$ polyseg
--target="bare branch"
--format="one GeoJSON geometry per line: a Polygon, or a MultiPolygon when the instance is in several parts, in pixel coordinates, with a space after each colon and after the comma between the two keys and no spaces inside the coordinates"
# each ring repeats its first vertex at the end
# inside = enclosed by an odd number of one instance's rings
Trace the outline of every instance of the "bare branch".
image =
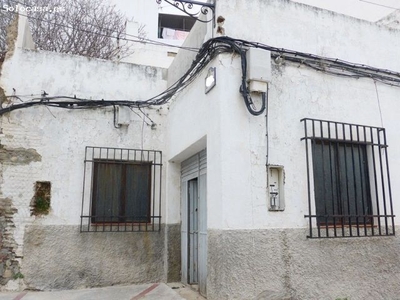
{"type": "MultiPolygon", "coordinates": [[[[0,0],[0,7],[11,7],[15,8],[17,4],[15,1],[24,2],[27,7],[37,8],[27,12],[34,41],[38,49],[72,54],[105,59],[109,59],[125,57],[133,53],[131,47],[125,39],[126,25],[126,17],[113,6],[110,5],[104,0],[0,0]]],[[[6,29],[8,25],[15,16],[15,11],[0,10],[0,53],[6,50],[6,29]]],[[[145,39],[146,35],[143,24],[139,29],[138,36],[145,39]]]]}

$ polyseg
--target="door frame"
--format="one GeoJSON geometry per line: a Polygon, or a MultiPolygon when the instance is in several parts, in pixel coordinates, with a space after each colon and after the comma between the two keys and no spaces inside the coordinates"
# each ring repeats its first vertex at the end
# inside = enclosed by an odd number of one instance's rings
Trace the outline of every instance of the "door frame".
{"type": "Polygon", "coordinates": [[[190,279],[189,276],[190,255],[189,250],[189,208],[189,181],[197,178],[197,185],[198,217],[198,232],[197,236],[198,258],[198,262],[197,266],[199,291],[202,295],[206,296],[207,269],[207,250],[208,252],[207,242],[207,168],[206,149],[205,149],[186,160],[181,163],[181,267],[181,279],[183,283],[189,284],[190,279]]]}

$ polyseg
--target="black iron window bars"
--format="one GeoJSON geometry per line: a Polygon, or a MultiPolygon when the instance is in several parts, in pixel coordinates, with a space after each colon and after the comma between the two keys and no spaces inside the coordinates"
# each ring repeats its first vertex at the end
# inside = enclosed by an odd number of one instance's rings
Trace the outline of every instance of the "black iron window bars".
{"type": "Polygon", "coordinates": [[[301,120],[304,125],[305,135],[302,139],[305,143],[307,168],[308,202],[309,210],[307,215],[309,226],[308,238],[356,237],[379,236],[390,236],[395,234],[395,230],[387,148],[385,129],[377,127],[306,118],[301,120]]]}
{"type": "Polygon", "coordinates": [[[161,223],[161,191],[162,169],[162,151],[86,146],[85,152],[83,190],[80,232],[120,232],[159,231],[161,223]]]}

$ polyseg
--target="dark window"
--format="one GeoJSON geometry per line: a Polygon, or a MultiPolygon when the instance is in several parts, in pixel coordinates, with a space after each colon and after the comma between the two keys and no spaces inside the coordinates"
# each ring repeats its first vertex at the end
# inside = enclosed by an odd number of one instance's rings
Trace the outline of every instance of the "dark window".
{"type": "Polygon", "coordinates": [[[335,218],[331,216],[339,215],[343,216],[350,215],[362,215],[358,219],[358,222],[371,224],[372,207],[370,194],[367,155],[366,145],[362,144],[348,143],[343,143],[335,141],[322,141],[316,140],[312,148],[314,177],[314,189],[316,206],[317,218],[318,223],[323,224],[328,223],[329,225],[350,224],[352,218],[335,218]]]}
{"type": "Polygon", "coordinates": [[[159,231],[161,223],[161,188],[162,166],[162,151],[135,149],[129,149],[87,146],[85,152],[85,156],[81,221],[80,232],[114,232],[137,231],[159,231]]]}
{"type": "Polygon", "coordinates": [[[92,223],[107,222],[150,222],[151,176],[151,163],[142,163],[138,162],[128,163],[121,161],[110,162],[94,161],[93,183],[92,206],[92,223]]]}
{"type": "Polygon", "coordinates": [[[158,31],[158,38],[173,39],[181,39],[180,35],[175,35],[171,33],[171,32],[176,30],[180,31],[189,32],[194,25],[196,20],[192,17],[179,15],[163,14],[159,14],[158,31]],[[170,32],[166,32],[166,31],[170,31],[170,32]]]}
{"type": "Polygon", "coordinates": [[[387,149],[385,128],[313,119],[303,119],[305,134],[306,155],[308,187],[308,202],[309,210],[307,216],[309,223],[309,238],[377,236],[394,235],[395,231],[387,149]]]}

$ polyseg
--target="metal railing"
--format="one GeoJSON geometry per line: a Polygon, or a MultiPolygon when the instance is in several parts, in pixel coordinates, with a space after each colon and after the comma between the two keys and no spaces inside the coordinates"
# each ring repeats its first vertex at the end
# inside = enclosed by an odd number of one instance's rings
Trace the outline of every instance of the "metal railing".
{"type": "Polygon", "coordinates": [[[161,151],[87,146],[85,150],[83,189],[80,232],[126,232],[159,231],[161,227],[161,193],[162,171],[162,155],[161,151]]]}
{"type": "Polygon", "coordinates": [[[301,140],[305,141],[307,171],[308,201],[308,214],[304,216],[308,218],[309,228],[308,238],[388,236],[395,235],[395,229],[389,168],[385,128],[306,118],[301,120],[304,125],[305,136],[301,140]]]}

